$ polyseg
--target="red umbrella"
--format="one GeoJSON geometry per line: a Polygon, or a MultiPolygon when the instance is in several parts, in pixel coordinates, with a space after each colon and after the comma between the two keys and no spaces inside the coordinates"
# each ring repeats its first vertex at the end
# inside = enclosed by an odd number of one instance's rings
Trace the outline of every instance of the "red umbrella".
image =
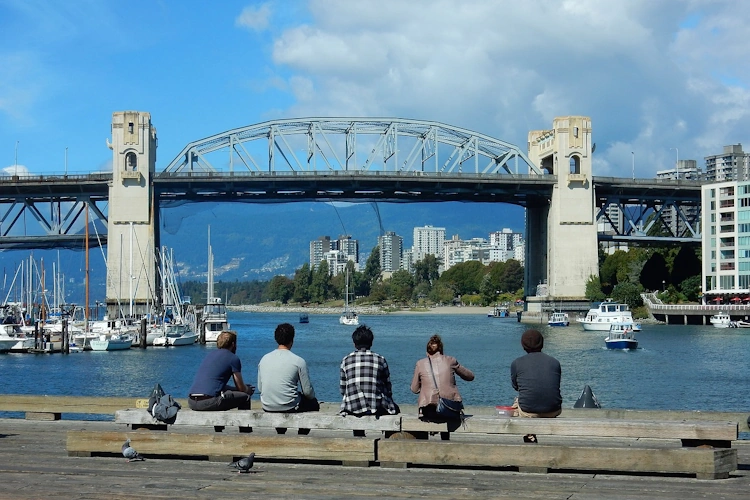
{"type": "Polygon", "coordinates": [[[722,302],[722,298],[720,297],[716,297],[710,301],[718,303],[721,303],[722,302]]]}
{"type": "Polygon", "coordinates": [[[743,300],[739,297],[734,297],[730,300],[733,302],[740,302],[743,300]]]}

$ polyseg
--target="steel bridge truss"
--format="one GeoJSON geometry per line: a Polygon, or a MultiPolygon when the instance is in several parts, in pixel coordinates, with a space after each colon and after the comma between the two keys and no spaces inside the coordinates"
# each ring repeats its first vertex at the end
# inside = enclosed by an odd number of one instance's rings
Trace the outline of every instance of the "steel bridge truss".
{"type": "Polygon", "coordinates": [[[271,121],[232,130],[190,143],[163,171],[170,173],[234,171],[238,169],[258,173],[320,171],[357,171],[461,173],[494,174],[544,174],[516,146],[475,132],[434,122],[399,119],[310,118],[271,121]]]}
{"type": "Polygon", "coordinates": [[[701,240],[701,216],[700,203],[670,198],[659,200],[650,200],[646,199],[636,200],[613,196],[600,199],[596,220],[605,222],[606,226],[604,231],[599,231],[599,240],[637,241],[643,243],[662,243],[666,242],[700,244],[701,240]],[[613,212],[621,214],[622,222],[618,217],[613,219],[613,212]]]}
{"type": "Polygon", "coordinates": [[[111,174],[91,174],[83,176],[25,176],[21,178],[0,178],[0,249],[33,249],[56,248],[83,249],[85,244],[87,209],[89,226],[89,246],[106,245],[106,230],[108,222],[106,211],[108,197],[106,180],[111,178],[111,174]]]}

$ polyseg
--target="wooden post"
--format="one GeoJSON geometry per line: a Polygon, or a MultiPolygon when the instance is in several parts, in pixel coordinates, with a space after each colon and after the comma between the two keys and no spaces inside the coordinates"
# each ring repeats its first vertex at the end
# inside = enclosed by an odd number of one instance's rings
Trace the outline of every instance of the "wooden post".
{"type": "Polygon", "coordinates": [[[68,322],[67,318],[63,318],[62,323],[62,352],[69,355],[69,339],[68,326],[68,322]]]}
{"type": "Polygon", "coordinates": [[[141,319],[140,328],[140,348],[145,349],[146,349],[147,345],[147,321],[145,317],[141,319]]]}
{"type": "Polygon", "coordinates": [[[34,345],[37,350],[41,348],[41,344],[39,336],[39,327],[38,320],[35,320],[34,327],[34,333],[35,343],[34,345]]]}
{"type": "Polygon", "coordinates": [[[205,325],[203,317],[203,313],[202,312],[200,318],[197,324],[197,328],[199,328],[199,342],[201,345],[205,345],[206,343],[205,329],[205,325]]]}

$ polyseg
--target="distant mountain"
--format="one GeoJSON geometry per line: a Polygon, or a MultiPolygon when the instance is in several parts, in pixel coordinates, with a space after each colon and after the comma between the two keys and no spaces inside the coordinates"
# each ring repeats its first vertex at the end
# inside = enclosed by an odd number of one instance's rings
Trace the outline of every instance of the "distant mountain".
{"type": "MultiPolygon", "coordinates": [[[[197,203],[161,209],[161,244],[173,249],[180,280],[205,280],[207,271],[207,238],[210,225],[215,281],[266,280],[278,274],[292,276],[297,268],[309,260],[309,242],[326,234],[334,239],[343,234],[348,234],[359,241],[362,263],[376,245],[381,230],[394,232],[403,237],[405,248],[412,247],[413,227],[429,225],[446,228],[446,238],[458,234],[462,240],[477,237],[487,238],[490,232],[508,228],[516,232],[524,232],[524,210],[516,205],[500,204],[447,202],[443,203],[378,203],[377,208],[371,203],[352,204],[300,202],[283,204],[197,203]]],[[[65,275],[66,296],[70,302],[83,303],[85,256],[83,251],[36,251],[32,253],[38,263],[42,258],[48,273],[46,288],[52,290],[52,264],[65,275]]],[[[90,249],[90,303],[104,299],[106,277],[102,250],[90,249]]],[[[27,251],[0,251],[0,263],[4,268],[3,297],[7,294],[19,263],[31,254],[27,251]]]]}

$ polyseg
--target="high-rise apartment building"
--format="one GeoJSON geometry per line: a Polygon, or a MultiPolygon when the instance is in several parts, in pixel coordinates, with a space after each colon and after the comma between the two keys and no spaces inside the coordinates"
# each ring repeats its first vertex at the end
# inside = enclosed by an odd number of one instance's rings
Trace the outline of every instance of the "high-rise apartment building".
{"type": "Polygon", "coordinates": [[[331,250],[331,241],[330,236],[322,236],[317,239],[310,242],[310,260],[309,262],[310,268],[314,268],[318,266],[321,261],[325,260],[325,254],[331,250]]]}
{"type": "Polygon", "coordinates": [[[445,239],[445,228],[435,227],[429,225],[422,227],[414,227],[413,234],[412,258],[414,262],[420,261],[427,255],[433,255],[442,261],[444,257],[443,250],[443,246],[445,239]]]}
{"type": "Polygon", "coordinates": [[[741,144],[724,146],[723,154],[705,157],[706,171],[706,180],[713,182],[744,181],[750,180],[750,154],[744,153],[741,144]]]}
{"type": "Polygon", "coordinates": [[[401,269],[401,261],[403,254],[403,238],[392,231],[387,231],[383,235],[378,237],[378,241],[380,264],[382,272],[391,273],[401,269]]]}
{"type": "Polygon", "coordinates": [[[702,185],[702,215],[703,219],[702,242],[702,275],[703,291],[706,296],[734,293],[750,294],[750,181],[742,182],[727,182],[702,185]]]}

